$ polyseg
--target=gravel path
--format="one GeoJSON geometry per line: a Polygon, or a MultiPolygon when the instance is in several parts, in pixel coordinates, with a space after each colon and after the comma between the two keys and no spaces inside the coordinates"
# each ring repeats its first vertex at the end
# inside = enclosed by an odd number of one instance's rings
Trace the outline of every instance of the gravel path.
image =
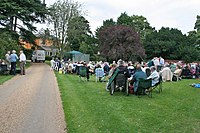
{"type": "Polygon", "coordinates": [[[50,67],[48,65],[41,63],[37,63],[39,64],[34,64],[27,70],[26,75],[18,75],[13,78],[2,85],[0,85],[0,133],[62,133],[66,132],[66,124],[64,120],[64,114],[61,100],[57,82],[53,71],[50,71],[50,67]]]}

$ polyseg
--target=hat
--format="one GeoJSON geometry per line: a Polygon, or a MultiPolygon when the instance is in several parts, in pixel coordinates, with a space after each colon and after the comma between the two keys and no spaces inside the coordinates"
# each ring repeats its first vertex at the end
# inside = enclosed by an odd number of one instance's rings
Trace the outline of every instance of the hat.
{"type": "Polygon", "coordinates": [[[16,53],[16,51],[14,50],[12,50],[12,53],[16,53]]]}

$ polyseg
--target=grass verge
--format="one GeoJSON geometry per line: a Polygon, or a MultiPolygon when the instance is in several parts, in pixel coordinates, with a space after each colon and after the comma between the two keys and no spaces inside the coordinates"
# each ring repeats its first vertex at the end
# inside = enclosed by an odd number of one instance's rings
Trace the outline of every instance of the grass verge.
{"type": "Polygon", "coordinates": [[[82,132],[91,133],[102,132],[107,133],[138,132],[142,133],[151,132],[155,133],[166,132],[181,132],[195,133],[200,131],[200,89],[193,88],[188,85],[200,81],[194,80],[185,80],[178,82],[168,82],[163,84],[163,92],[159,94],[155,92],[153,94],[153,98],[149,98],[146,96],[139,98],[133,95],[126,96],[121,92],[117,92],[112,96],[107,92],[105,90],[106,83],[95,83],[94,77],[88,82],[79,81],[78,76],[74,75],[61,75],[56,73],[57,78],[59,87],[60,88],[64,111],[68,129],[68,133],[84,133],[82,132]]]}
{"type": "Polygon", "coordinates": [[[12,75],[0,75],[0,85],[1,85],[5,82],[13,77],[12,75]]]}

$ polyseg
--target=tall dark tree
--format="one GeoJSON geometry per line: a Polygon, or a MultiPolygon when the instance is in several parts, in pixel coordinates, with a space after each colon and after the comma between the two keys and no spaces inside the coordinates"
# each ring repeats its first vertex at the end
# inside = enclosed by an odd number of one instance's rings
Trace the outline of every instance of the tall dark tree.
{"type": "Polygon", "coordinates": [[[137,32],[141,34],[140,35],[142,42],[144,42],[146,38],[146,36],[150,34],[154,31],[155,31],[155,28],[151,27],[150,24],[146,18],[142,16],[134,15],[130,17],[134,20],[133,21],[132,25],[137,32]]]}
{"type": "Polygon", "coordinates": [[[196,33],[196,37],[195,46],[199,51],[200,49],[200,16],[198,15],[197,14],[197,19],[195,23],[195,27],[193,28],[195,28],[197,32],[196,33]]]}
{"type": "Polygon", "coordinates": [[[123,25],[132,26],[133,22],[133,19],[129,16],[128,15],[125,11],[124,13],[120,13],[122,14],[118,17],[117,22],[118,25],[123,25]]]}
{"type": "Polygon", "coordinates": [[[22,39],[29,42],[34,43],[33,37],[34,37],[33,31],[36,31],[36,27],[33,26],[33,23],[43,23],[45,20],[47,12],[47,8],[46,8],[44,3],[40,3],[42,2],[39,0],[2,0],[0,3],[0,25],[4,28],[5,28],[9,31],[17,33],[16,31],[18,30],[20,31],[18,35],[20,35],[22,39]]]}
{"type": "Polygon", "coordinates": [[[90,29],[89,22],[82,16],[78,16],[80,17],[75,17],[69,21],[67,33],[68,37],[68,42],[69,40],[71,50],[75,50],[79,51],[80,46],[86,42],[87,37],[91,35],[92,33],[90,29]]]}
{"type": "Polygon", "coordinates": [[[117,24],[122,25],[127,25],[132,27],[136,30],[135,31],[139,33],[142,41],[143,43],[144,41],[145,40],[147,35],[152,33],[155,29],[150,26],[150,24],[145,17],[137,15],[127,16],[129,15],[125,12],[126,13],[123,13],[119,16],[117,20],[117,24]]]}
{"type": "Polygon", "coordinates": [[[140,36],[133,28],[129,26],[118,25],[116,26],[110,26],[100,30],[99,35],[100,47],[100,51],[101,55],[105,57],[110,60],[116,60],[121,58],[126,60],[130,60],[135,59],[138,57],[142,58],[145,57],[145,51],[141,44],[140,37],[140,36]]]}
{"type": "Polygon", "coordinates": [[[111,26],[113,26],[117,24],[112,18],[110,19],[106,19],[108,20],[103,21],[103,26],[102,26],[98,28],[97,28],[95,33],[97,38],[98,38],[99,34],[99,31],[106,27],[111,26]]]}
{"type": "Polygon", "coordinates": [[[197,60],[198,56],[198,52],[196,51],[194,46],[193,44],[194,40],[192,38],[182,34],[182,33],[180,30],[171,28],[166,28],[162,27],[159,31],[156,31],[151,34],[148,35],[144,44],[147,56],[150,59],[156,56],[162,56],[163,58],[170,59],[185,60],[189,61],[194,60],[192,61],[197,60]]]}
{"type": "Polygon", "coordinates": [[[197,16],[197,20],[196,20],[194,29],[197,29],[198,32],[200,29],[200,16],[198,14],[197,16]]]}

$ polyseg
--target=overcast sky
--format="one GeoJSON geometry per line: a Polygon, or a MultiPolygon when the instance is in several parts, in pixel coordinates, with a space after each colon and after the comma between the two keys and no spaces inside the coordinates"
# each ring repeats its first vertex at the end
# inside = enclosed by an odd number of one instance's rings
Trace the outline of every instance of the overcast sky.
{"type": "MultiPolygon", "coordinates": [[[[200,0],[73,0],[78,2],[83,5],[83,10],[87,12],[87,16],[84,17],[90,22],[90,24],[92,31],[96,30],[96,28],[101,26],[103,24],[103,20],[109,19],[112,18],[116,21],[118,16],[119,17],[121,13],[125,12],[130,16],[134,14],[135,15],[141,15],[147,18],[147,19],[151,26],[156,28],[157,30],[161,28],[162,26],[164,27],[177,28],[183,32],[183,33],[187,33],[189,31],[193,30],[197,15],[200,15],[200,0]]],[[[52,4],[58,0],[46,0],[46,4],[48,5],[52,4]]]]}

